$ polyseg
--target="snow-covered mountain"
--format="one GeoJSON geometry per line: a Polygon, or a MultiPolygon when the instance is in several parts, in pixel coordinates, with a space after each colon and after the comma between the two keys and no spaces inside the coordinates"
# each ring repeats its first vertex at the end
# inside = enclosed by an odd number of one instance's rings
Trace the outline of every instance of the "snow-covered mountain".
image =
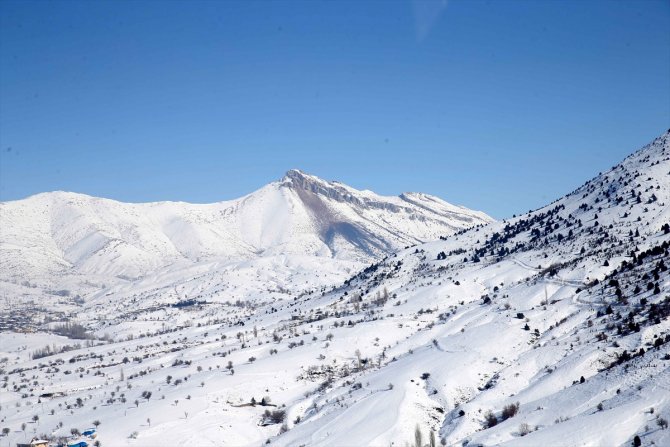
{"type": "MultiPolygon", "coordinates": [[[[2,333],[0,349],[2,421],[12,442],[34,435],[61,437],[100,421],[99,438],[103,445],[162,445],[169,444],[255,446],[345,445],[572,446],[631,445],[638,437],[641,445],[670,445],[670,256],[670,131],[618,164],[548,206],[512,219],[464,229],[442,239],[403,248],[343,277],[340,261],[329,256],[271,254],[259,259],[229,263],[215,259],[165,267],[153,274],[95,289],[75,303],[63,296],[60,312],[36,323],[36,334],[2,333]],[[87,346],[73,346],[78,341],[44,332],[51,331],[73,336],[83,329],[57,326],[64,321],[77,322],[96,337],[87,346]]],[[[322,184],[300,174],[303,192],[324,196],[330,207],[361,201],[374,210],[362,193],[348,199],[345,186],[329,184],[335,192],[321,190],[322,184]]],[[[16,285],[16,294],[28,293],[29,286],[16,285]]],[[[280,182],[294,184],[294,173],[280,182]]]]}
{"type": "Polygon", "coordinates": [[[369,191],[360,191],[337,182],[328,182],[293,169],[283,178],[239,199],[211,204],[196,204],[169,202],[132,204],[67,192],[44,193],[23,200],[0,203],[0,270],[4,278],[34,278],[43,274],[52,275],[74,271],[81,274],[118,275],[134,278],[176,263],[185,264],[207,260],[247,260],[280,254],[321,256],[350,261],[368,262],[398,249],[493,220],[485,214],[452,205],[436,197],[409,192],[398,197],[383,197],[369,191]]]}

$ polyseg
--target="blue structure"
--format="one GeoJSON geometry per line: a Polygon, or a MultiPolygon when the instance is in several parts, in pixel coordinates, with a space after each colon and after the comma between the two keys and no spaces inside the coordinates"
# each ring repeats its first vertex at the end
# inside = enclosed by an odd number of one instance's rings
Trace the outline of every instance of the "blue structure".
{"type": "Polygon", "coordinates": [[[88,428],[90,429],[86,429],[82,434],[84,436],[90,437],[96,434],[96,429],[94,428],[88,428]]]}
{"type": "Polygon", "coordinates": [[[86,441],[80,440],[81,441],[76,441],[69,443],[68,442],[68,447],[88,447],[88,443],[86,441]]]}

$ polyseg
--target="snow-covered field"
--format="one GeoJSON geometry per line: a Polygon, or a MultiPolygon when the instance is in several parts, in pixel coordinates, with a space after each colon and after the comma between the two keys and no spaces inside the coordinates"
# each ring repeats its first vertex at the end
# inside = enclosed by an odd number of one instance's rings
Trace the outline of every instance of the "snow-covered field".
{"type": "Polygon", "coordinates": [[[500,222],[419,194],[384,201],[378,196],[293,171],[268,192],[228,204],[181,206],[178,219],[174,204],[130,205],[66,194],[70,215],[80,209],[82,218],[55,219],[40,203],[54,204],[57,196],[36,196],[23,202],[2,204],[3,313],[29,319],[32,312],[40,315],[36,333],[1,332],[0,351],[2,374],[0,428],[8,428],[0,446],[28,440],[34,436],[68,437],[99,422],[97,440],[103,445],[336,445],[547,445],[572,446],[631,445],[636,435],[644,445],[670,445],[670,290],[669,260],[670,230],[670,132],[546,208],[500,222]],[[82,325],[91,338],[76,340],[53,334],[65,320],[82,325]],[[238,223],[231,227],[220,225],[215,213],[238,223]],[[72,287],[71,294],[44,294],[66,286],[72,287]],[[303,210],[312,217],[296,223],[303,210]],[[252,201],[253,215],[242,211],[252,201]],[[22,256],[6,255],[16,249],[22,256]]]}

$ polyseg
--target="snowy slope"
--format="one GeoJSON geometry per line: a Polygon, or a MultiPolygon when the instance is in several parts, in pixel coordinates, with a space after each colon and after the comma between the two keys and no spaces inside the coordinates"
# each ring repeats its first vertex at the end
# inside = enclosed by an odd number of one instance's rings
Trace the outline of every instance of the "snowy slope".
{"type": "MultiPolygon", "coordinates": [[[[255,267],[259,260],[239,261],[211,260],[162,268],[158,273],[91,291],[79,305],[63,304],[56,321],[78,321],[98,338],[61,354],[64,345],[78,341],[35,334],[2,333],[2,368],[6,386],[0,388],[3,427],[10,428],[6,441],[17,442],[36,435],[69,437],[71,427],[83,429],[100,420],[99,437],[103,445],[312,445],[428,445],[431,436],[447,445],[535,445],[577,446],[630,445],[636,435],[644,445],[669,445],[670,431],[662,428],[670,417],[670,210],[670,133],[666,133],[619,164],[546,207],[512,219],[460,231],[448,237],[397,251],[357,271],[343,272],[338,258],[274,254],[263,257],[264,269],[255,267]],[[56,353],[31,360],[31,354],[53,340],[56,353]]],[[[354,203],[372,213],[384,208],[365,191],[349,199],[347,187],[331,184],[331,190],[305,175],[304,194],[316,194],[332,209],[354,203]]],[[[412,196],[408,199],[424,205],[434,199],[412,196]]],[[[40,330],[54,329],[55,322],[44,321],[40,330]]],[[[402,206],[408,200],[399,197],[392,205],[402,206]]]]}
{"type": "Polygon", "coordinates": [[[365,262],[408,245],[436,238],[464,228],[492,221],[485,214],[454,206],[432,196],[410,193],[395,197],[383,197],[368,191],[359,191],[342,184],[328,182],[293,169],[282,179],[237,200],[204,205],[168,202],[131,204],[66,192],[44,193],[22,200],[0,204],[0,255],[2,277],[34,277],[42,273],[49,274],[72,271],[84,274],[139,276],[176,262],[195,262],[206,259],[246,260],[268,255],[283,254],[315,255],[365,262]]]}

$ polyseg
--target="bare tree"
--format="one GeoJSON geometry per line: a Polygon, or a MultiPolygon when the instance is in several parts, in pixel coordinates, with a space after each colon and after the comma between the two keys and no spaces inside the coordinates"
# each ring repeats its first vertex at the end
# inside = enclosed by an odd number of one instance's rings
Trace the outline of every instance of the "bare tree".
{"type": "Polygon", "coordinates": [[[415,434],[414,432],[415,438],[415,447],[421,447],[423,446],[422,441],[422,434],[419,425],[417,424],[415,428],[415,434]]]}

